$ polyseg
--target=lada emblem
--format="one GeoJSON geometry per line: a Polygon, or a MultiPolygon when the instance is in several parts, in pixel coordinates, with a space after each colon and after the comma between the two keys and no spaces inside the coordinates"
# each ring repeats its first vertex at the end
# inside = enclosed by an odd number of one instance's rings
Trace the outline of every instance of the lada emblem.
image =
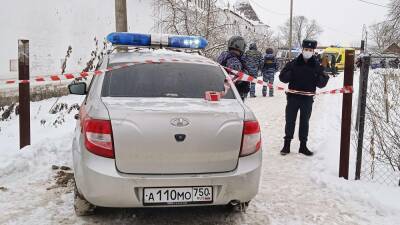
{"type": "Polygon", "coordinates": [[[181,118],[175,118],[170,121],[171,125],[178,127],[184,127],[189,125],[189,121],[187,119],[181,118]]]}

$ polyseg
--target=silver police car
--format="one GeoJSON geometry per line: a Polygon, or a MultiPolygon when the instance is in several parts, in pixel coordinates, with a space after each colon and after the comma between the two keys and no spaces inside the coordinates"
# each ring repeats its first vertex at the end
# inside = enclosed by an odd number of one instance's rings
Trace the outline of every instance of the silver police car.
{"type": "Polygon", "coordinates": [[[75,210],[78,215],[86,215],[92,213],[96,206],[107,207],[170,207],[226,205],[241,209],[245,209],[250,201],[258,193],[262,161],[260,126],[252,111],[242,102],[229,76],[221,66],[201,55],[178,52],[173,50],[136,48],[131,50],[109,54],[107,69],[93,77],[88,87],[82,82],[69,85],[69,89],[72,94],[87,95],[81,107],[72,145],[74,173],[76,183],[75,194],[75,210]],[[214,101],[206,96],[209,92],[224,93],[214,101]]]}

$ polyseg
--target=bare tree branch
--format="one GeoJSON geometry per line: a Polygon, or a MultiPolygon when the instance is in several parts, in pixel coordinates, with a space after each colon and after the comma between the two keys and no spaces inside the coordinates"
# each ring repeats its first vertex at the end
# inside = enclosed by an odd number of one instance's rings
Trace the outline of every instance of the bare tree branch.
{"type": "MultiPolygon", "coordinates": [[[[304,39],[317,39],[319,36],[323,31],[323,30],[318,23],[314,20],[309,21],[306,17],[302,16],[295,16],[293,19],[293,40],[296,40],[295,41],[294,45],[300,47],[304,39]]],[[[289,40],[290,21],[288,20],[285,24],[280,27],[280,31],[281,35],[282,36],[286,46],[288,46],[289,40]]]]}

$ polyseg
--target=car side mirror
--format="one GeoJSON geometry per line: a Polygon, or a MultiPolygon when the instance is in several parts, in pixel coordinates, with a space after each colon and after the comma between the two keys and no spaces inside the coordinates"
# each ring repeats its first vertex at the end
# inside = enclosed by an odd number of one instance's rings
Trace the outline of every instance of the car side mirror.
{"type": "Polygon", "coordinates": [[[78,82],[80,83],[69,84],[68,87],[70,94],[80,95],[84,95],[88,92],[86,90],[87,86],[86,83],[82,82],[78,82]]]}

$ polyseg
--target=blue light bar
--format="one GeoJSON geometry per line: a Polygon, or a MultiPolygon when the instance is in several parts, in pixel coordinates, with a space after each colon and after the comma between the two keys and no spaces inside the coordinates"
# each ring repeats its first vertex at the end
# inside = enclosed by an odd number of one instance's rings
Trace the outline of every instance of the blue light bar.
{"type": "Polygon", "coordinates": [[[155,46],[175,48],[201,49],[203,49],[208,45],[208,41],[204,38],[199,36],[188,36],[174,35],[170,36],[164,35],[153,35],[147,34],[133,33],[119,32],[110,33],[107,37],[107,40],[114,45],[144,46],[155,46]]]}
{"type": "Polygon", "coordinates": [[[142,46],[150,46],[151,44],[151,35],[147,34],[132,33],[120,32],[113,32],[115,33],[111,33],[107,36],[107,40],[113,44],[114,45],[123,45],[142,46]]]}
{"type": "Polygon", "coordinates": [[[199,36],[169,36],[168,39],[168,47],[177,48],[182,48],[199,49],[203,49],[208,45],[208,41],[204,38],[199,36]]]}

